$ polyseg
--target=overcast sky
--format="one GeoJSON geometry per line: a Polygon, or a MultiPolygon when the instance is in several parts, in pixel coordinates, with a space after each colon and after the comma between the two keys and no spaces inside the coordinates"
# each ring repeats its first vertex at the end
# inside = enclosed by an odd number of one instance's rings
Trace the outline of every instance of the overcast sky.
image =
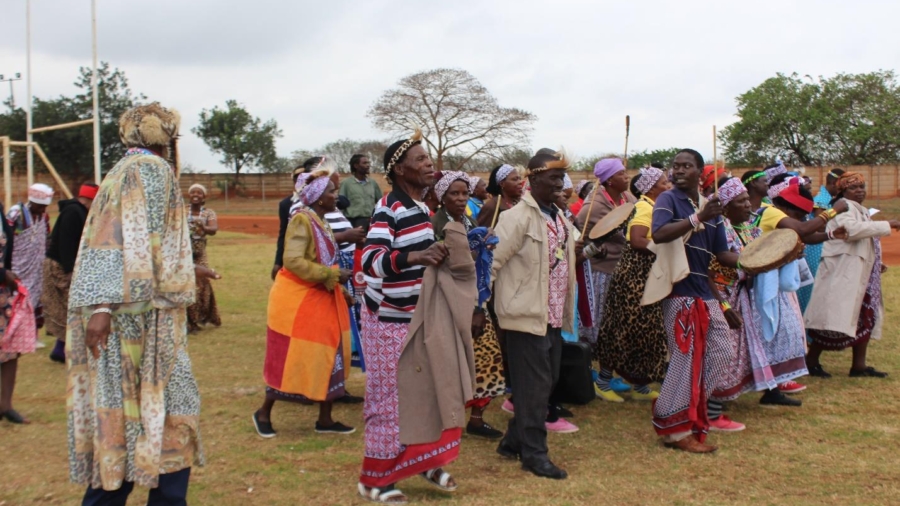
{"type": "MultiPolygon", "coordinates": [[[[736,96],[779,72],[814,76],[896,69],[900,60],[896,23],[900,16],[900,1],[654,1],[626,2],[596,1],[391,1],[157,0],[151,3],[119,0],[98,0],[99,57],[126,72],[132,89],[182,112],[182,160],[206,171],[226,170],[191,131],[200,111],[236,98],[261,119],[275,119],[285,134],[276,145],[281,156],[300,148],[311,149],[340,138],[388,138],[373,128],[364,113],[377,97],[408,73],[439,67],[460,67],[474,74],[501,103],[537,114],[532,147],[564,145],[579,156],[623,150],[625,114],[632,116],[630,150],[693,146],[711,159],[711,126],[733,123],[736,96]]],[[[32,0],[33,94],[41,98],[74,94],[73,82],[79,67],[91,64],[90,7],[89,0],[32,0]]],[[[25,73],[25,0],[1,0],[0,74],[25,73]]],[[[14,88],[19,102],[25,95],[24,81],[14,88]]],[[[0,97],[9,93],[5,82],[0,97]]]]}

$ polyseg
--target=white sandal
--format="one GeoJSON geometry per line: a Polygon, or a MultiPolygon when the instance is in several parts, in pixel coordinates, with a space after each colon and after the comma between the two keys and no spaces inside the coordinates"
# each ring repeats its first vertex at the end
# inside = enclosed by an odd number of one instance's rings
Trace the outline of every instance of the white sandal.
{"type": "Polygon", "coordinates": [[[399,490],[395,488],[387,491],[383,491],[377,487],[368,488],[361,483],[358,483],[358,492],[360,496],[370,501],[383,504],[400,505],[406,505],[408,502],[407,497],[399,490]]]}
{"type": "Polygon", "coordinates": [[[457,490],[458,484],[455,483],[449,487],[448,484],[453,478],[450,474],[438,467],[437,469],[433,469],[421,474],[424,479],[437,488],[446,492],[453,492],[457,490]]]}

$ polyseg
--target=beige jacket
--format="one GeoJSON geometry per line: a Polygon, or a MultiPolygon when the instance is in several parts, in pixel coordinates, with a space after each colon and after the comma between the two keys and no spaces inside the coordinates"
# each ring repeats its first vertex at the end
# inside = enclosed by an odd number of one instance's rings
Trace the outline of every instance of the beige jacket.
{"type": "Polygon", "coordinates": [[[465,229],[462,224],[450,222],[444,228],[444,243],[449,251],[449,257],[438,268],[426,268],[419,297],[399,359],[398,376],[400,442],[405,445],[430,443],[440,440],[442,430],[465,426],[466,421],[466,403],[473,398],[475,375],[473,345],[471,331],[474,303],[477,299],[475,264],[470,252],[465,229]]]}
{"type": "MultiPolygon", "coordinates": [[[[832,230],[844,225],[849,235],[848,241],[832,240],[824,244],[813,290],[805,315],[805,324],[807,329],[836,331],[849,336],[855,336],[859,313],[875,260],[874,237],[888,236],[891,232],[890,225],[884,221],[872,221],[865,207],[855,202],[847,201],[850,207],[848,211],[839,215],[829,223],[827,229],[832,230]]],[[[872,334],[872,339],[880,339],[882,331],[883,309],[881,307],[872,334]]]]}
{"type": "MultiPolygon", "coordinates": [[[[549,317],[549,259],[547,222],[534,198],[528,193],[514,208],[501,213],[495,232],[500,240],[494,253],[492,276],[494,283],[494,307],[500,327],[505,330],[523,332],[542,336],[546,334],[549,317]]],[[[563,315],[563,330],[573,333],[575,294],[577,287],[575,277],[576,269],[573,226],[563,218],[569,231],[566,247],[568,258],[568,286],[563,315]]]]}

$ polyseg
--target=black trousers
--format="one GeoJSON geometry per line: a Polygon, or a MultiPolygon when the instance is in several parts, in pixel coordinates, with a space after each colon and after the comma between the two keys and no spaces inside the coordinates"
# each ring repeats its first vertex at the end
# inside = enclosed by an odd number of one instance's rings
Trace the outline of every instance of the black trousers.
{"type": "Polygon", "coordinates": [[[527,465],[533,465],[549,460],[545,424],[550,396],[559,378],[562,347],[561,329],[548,327],[546,335],[541,336],[515,331],[506,331],[506,345],[511,379],[515,385],[514,395],[515,415],[509,422],[505,442],[510,448],[519,452],[523,463],[527,465]]]}
{"type": "MultiPolygon", "coordinates": [[[[174,473],[160,475],[158,487],[149,490],[147,506],[187,506],[186,499],[191,468],[188,468],[174,473]]],[[[119,490],[109,491],[88,487],[82,502],[82,506],[126,506],[127,500],[134,487],[134,482],[124,482],[119,490]]]]}

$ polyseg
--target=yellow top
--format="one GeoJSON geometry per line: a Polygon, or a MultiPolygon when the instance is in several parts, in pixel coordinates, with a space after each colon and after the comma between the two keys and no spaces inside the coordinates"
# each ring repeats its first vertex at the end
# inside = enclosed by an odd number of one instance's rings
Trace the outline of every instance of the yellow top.
{"type": "Polygon", "coordinates": [[[316,220],[319,227],[325,230],[329,230],[320,218],[313,211],[299,212],[289,222],[285,235],[285,246],[283,267],[302,280],[316,284],[321,283],[327,290],[332,291],[339,281],[340,274],[339,267],[323,265],[317,262],[318,258],[312,220],[316,220]]]}
{"type": "Polygon", "coordinates": [[[773,206],[765,207],[764,213],[763,211],[762,214],[759,226],[763,234],[776,230],[781,220],[788,217],[783,211],[773,206]]]}
{"type": "Polygon", "coordinates": [[[628,225],[626,235],[626,240],[630,240],[630,232],[632,227],[636,225],[648,227],[646,238],[649,239],[651,238],[653,208],[655,203],[653,200],[645,196],[641,196],[639,200],[635,204],[635,213],[628,225]]]}

